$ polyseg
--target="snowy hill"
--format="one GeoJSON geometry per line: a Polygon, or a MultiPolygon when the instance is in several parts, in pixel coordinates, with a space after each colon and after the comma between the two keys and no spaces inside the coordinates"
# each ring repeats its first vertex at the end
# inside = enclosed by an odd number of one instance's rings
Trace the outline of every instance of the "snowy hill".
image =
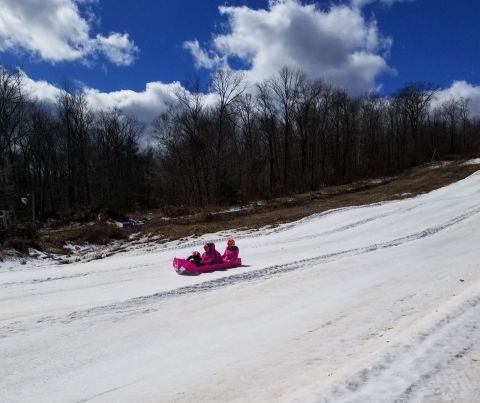
{"type": "Polygon", "coordinates": [[[212,234],[201,240],[140,249],[101,260],[62,266],[44,262],[32,262],[24,266],[2,263],[0,275],[0,402],[242,402],[261,401],[284,402],[471,402],[480,401],[480,173],[450,186],[413,199],[331,211],[274,229],[240,234],[236,237],[246,267],[194,277],[179,277],[170,266],[173,256],[185,256],[207,239],[217,239],[223,247],[223,234],[212,234]]]}

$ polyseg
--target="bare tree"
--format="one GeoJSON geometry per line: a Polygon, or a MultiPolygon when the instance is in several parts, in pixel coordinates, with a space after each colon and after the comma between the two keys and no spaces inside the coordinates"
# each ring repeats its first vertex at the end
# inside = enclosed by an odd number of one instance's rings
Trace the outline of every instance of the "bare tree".
{"type": "Polygon", "coordinates": [[[163,144],[168,147],[168,152],[176,158],[183,167],[181,172],[176,173],[180,176],[189,175],[185,179],[189,184],[184,187],[190,190],[189,194],[194,200],[202,205],[210,201],[214,183],[211,172],[212,163],[210,154],[213,147],[209,145],[210,136],[205,131],[207,115],[207,109],[198,78],[189,90],[182,88],[175,93],[179,104],[173,106],[168,113],[168,119],[163,121],[169,123],[165,129],[163,144]]]}
{"type": "Polygon", "coordinates": [[[312,178],[307,173],[308,165],[314,167],[314,160],[318,158],[318,153],[317,134],[319,131],[319,122],[316,118],[319,111],[320,99],[324,86],[322,82],[318,80],[311,82],[303,78],[299,84],[299,98],[296,106],[295,117],[296,124],[298,129],[298,133],[300,145],[300,186],[301,190],[306,190],[307,186],[307,178],[310,178],[310,187],[312,187],[312,178]]]}
{"type": "Polygon", "coordinates": [[[276,191],[279,166],[278,160],[277,141],[277,112],[273,100],[273,96],[268,81],[264,81],[263,83],[257,84],[257,101],[259,112],[259,127],[267,146],[269,166],[269,178],[268,182],[269,196],[275,195],[276,191]]]}
{"type": "Polygon", "coordinates": [[[258,124],[259,120],[257,114],[256,102],[251,93],[247,93],[238,97],[236,104],[236,108],[239,119],[239,127],[242,135],[243,143],[243,152],[245,164],[245,171],[243,176],[246,186],[246,193],[255,196],[257,193],[257,187],[258,177],[263,169],[265,159],[261,148],[258,124]]]}
{"type": "Polygon", "coordinates": [[[235,102],[244,92],[246,88],[246,83],[243,74],[227,69],[219,69],[213,75],[211,81],[211,88],[213,92],[218,98],[216,111],[217,117],[217,133],[216,156],[215,164],[216,168],[215,176],[216,188],[216,198],[220,198],[220,188],[222,183],[225,179],[225,170],[224,157],[226,128],[227,120],[230,119],[230,115],[234,111],[230,108],[235,102]]]}
{"type": "Polygon", "coordinates": [[[91,205],[91,190],[89,180],[89,171],[88,156],[91,147],[90,138],[90,133],[94,117],[88,106],[85,95],[82,92],[72,93],[65,90],[59,95],[57,102],[57,109],[61,128],[64,140],[65,151],[67,158],[68,186],[69,202],[70,208],[76,209],[82,205],[91,205]]]}
{"type": "Polygon", "coordinates": [[[428,113],[430,104],[438,88],[431,84],[423,82],[410,84],[400,90],[396,96],[400,103],[400,105],[408,120],[410,128],[410,133],[413,140],[413,164],[416,164],[420,158],[419,153],[419,128],[423,123],[428,113]]]}
{"type": "Polygon", "coordinates": [[[284,149],[283,170],[283,188],[284,194],[287,194],[289,188],[288,175],[290,167],[290,158],[291,140],[296,106],[298,101],[300,85],[305,78],[305,75],[299,71],[295,71],[287,67],[283,67],[275,78],[270,80],[269,84],[275,95],[278,102],[283,125],[284,140],[283,145],[284,149]]]}
{"type": "Polygon", "coordinates": [[[24,113],[26,105],[25,95],[24,97],[22,74],[19,70],[10,71],[0,67],[0,187],[0,208],[7,209],[13,208],[16,190],[13,175],[15,146],[19,138],[22,134],[22,124],[24,121],[24,113]]]}

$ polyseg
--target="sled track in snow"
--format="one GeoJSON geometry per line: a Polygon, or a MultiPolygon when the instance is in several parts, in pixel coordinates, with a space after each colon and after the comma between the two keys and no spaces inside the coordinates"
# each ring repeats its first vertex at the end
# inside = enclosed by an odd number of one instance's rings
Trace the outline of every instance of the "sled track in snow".
{"type": "MultiPolygon", "coordinates": [[[[112,320],[118,320],[123,316],[148,313],[158,311],[163,301],[173,298],[210,291],[238,284],[268,279],[281,274],[303,269],[308,264],[318,265],[334,261],[344,257],[350,257],[399,246],[418,240],[433,236],[466,220],[480,213],[480,206],[447,221],[440,225],[433,226],[416,233],[389,241],[355,249],[351,249],[295,261],[281,265],[276,265],[245,273],[235,274],[193,285],[135,298],[121,302],[73,312],[63,317],[47,316],[38,319],[36,323],[40,326],[59,322],[64,323],[71,323],[88,317],[105,315],[106,316],[113,315],[112,320]]],[[[21,322],[16,322],[0,328],[0,338],[9,336],[21,330],[21,322]]]]}
{"type": "Polygon", "coordinates": [[[337,260],[337,258],[353,256],[373,252],[383,249],[399,246],[413,241],[432,236],[440,232],[466,220],[480,213],[480,206],[452,219],[440,225],[430,227],[419,232],[392,240],[387,242],[375,244],[360,248],[346,250],[295,261],[285,264],[272,266],[249,272],[236,274],[194,285],[171,290],[145,297],[141,297],[131,300],[131,302],[143,302],[147,299],[177,296],[198,292],[207,291],[238,283],[261,279],[266,279],[278,274],[292,271],[304,268],[306,263],[322,264],[337,260]]]}
{"type": "MultiPolygon", "coordinates": [[[[113,273],[117,272],[117,269],[110,269],[106,270],[100,270],[92,272],[82,272],[70,275],[55,277],[36,278],[23,281],[4,283],[0,285],[0,288],[5,288],[19,286],[36,284],[50,282],[66,280],[74,279],[88,276],[98,274],[113,273]]],[[[133,271],[140,268],[148,267],[150,264],[137,264],[124,269],[128,271],[133,271]]]]}
{"type": "Polygon", "coordinates": [[[363,225],[371,223],[381,219],[399,214],[404,214],[424,205],[426,203],[421,203],[416,205],[375,215],[341,226],[313,235],[305,235],[289,239],[288,241],[283,241],[286,243],[297,242],[306,239],[315,239],[353,229],[363,225]]]}
{"type": "Polygon", "coordinates": [[[455,308],[444,313],[423,330],[409,337],[407,341],[394,343],[386,348],[384,354],[369,366],[358,371],[346,379],[334,383],[330,390],[317,399],[318,403],[351,403],[361,401],[369,402],[392,401],[396,403],[452,401],[470,403],[480,399],[480,386],[477,381],[480,377],[480,326],[477,321],[480,316],[480,294],[466,300],[455,308]],[[388,385],[388,389],[380,390],[377,385],[388,385]]]}
{"type": "Polygon", "coordinates": [[[89,275],[89,273],[79,273],[74,275],[55,277],[50,277],[33,279],[25,281],[15,282],[5,283],[0,286],[2,288],[7,288],[12,286],[16,286],[34,284],[44,283],[47,282],[64,280],[73,279],[83,277],[85,277],[89,275]]]}

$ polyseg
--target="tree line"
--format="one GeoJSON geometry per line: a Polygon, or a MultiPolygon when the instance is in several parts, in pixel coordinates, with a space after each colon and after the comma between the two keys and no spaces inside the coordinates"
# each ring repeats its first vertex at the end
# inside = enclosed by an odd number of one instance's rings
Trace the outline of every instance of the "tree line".
{"type": "Polygon", "coordinates": [[[207,97],[198,82],[176,93],[177,102],[155,119],[150,128],[155,134],[155,142],[146,146],[142,141],[146,125],[116,109],[105,111],[93,111],[82,92],[61,90],[54,105],[41,103],[28,95],[21,71],[0,69],[0,210],[11,209],[20,217],[29,213],[21,201],[33,194],[39,218],[105,209],[121,211],[176,205],[206,206],[239,202],[315,190],[328,185],[342,184],[365,178],[391,174],[451,154],[477,151],[480,145],[480,121],[470,115],[468,99],[451,99],[433,109],[432,104],[437,89],[428,83],[416,83],[405,86],[392,96],[382,97],[373,93],[355,97],[320,80],[310,80],[300,71],[284,68],[272,78],[249,87],[242,75],[228,70],[217,70],[211,77],[207,97]]]}
{"type": "Polygon", "coordinates": [[[310,80],[300,71],[284,68],[278,74],[252,88],[247,86],[242,76],[231,71],[219,70],[211,78],[210,90],[217,96],[213,105],[203,96],[198,84],[176,94],[180,104],[155,120],[155,126],[161,146],[158,162],[162,168],[159,177],[163,191],[163,199],[171,203],[177,202],[200,205],[239,200],[252,200],[315,190],[325,186],[348,183],[360,179],[392,174],[414,166],[450,155],[478,151],[480,144],[480,121],[470,115],[468,99],[451,99],[436,107],[432,107],[437,88],[433,85],[421,82],[407,85],[390,97],[382,97],[374,93],[353,97],[346,90],[332,87],[320,80],[310,80]]]}
{"type": "Polygon", "coordinates": [[[19,218],[30,214],[30,204],[34,196],[37,215],[40,219],[103,207],[119,210],[129,209],[137,202],[142,202],[147,188],[147,174],[152,158],[148,152],[139,149],[139,140],[144,127],[134,118],[124,115],[118,110],[95,112],[90,109],[83,93],[62,91],[53,106],[33,100],[26,91],[21,72],[2,70],[0,74],[0,210],[13,210],[19,218]]]}

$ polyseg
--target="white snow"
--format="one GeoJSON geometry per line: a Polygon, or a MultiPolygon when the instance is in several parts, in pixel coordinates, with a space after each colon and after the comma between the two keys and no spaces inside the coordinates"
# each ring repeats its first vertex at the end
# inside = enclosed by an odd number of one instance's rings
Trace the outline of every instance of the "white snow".
{"type": "Polygon", "coordinates": [[[60,265],[47,261],[5,262],[0,265],[0,402],[343,402],[477,402],[480,398],[480,172],[450,186],[416,198],[332,211],[278,227],[236,236],[246,267],[194,277],[179,277],[170,266],[173,256],[185,256],[207,239],[221,239],[225,234],[209,234],[199,240],[139,248],[101,260],[60,265]]]}
{"type": "Polygon", "coordinates": [[[435,161],[437,162],[432,162],[428,168],[429,169],[438,169],[442,168],[447,167],[455,163],[454,161],[435,161]]]}
{"type": "Polygon", "coordinates": [[[463,165],[479,165],[480,163],[480,158],[476,158],[478,159],[472,159],[467,161],[462,164],[463,165]]]}

